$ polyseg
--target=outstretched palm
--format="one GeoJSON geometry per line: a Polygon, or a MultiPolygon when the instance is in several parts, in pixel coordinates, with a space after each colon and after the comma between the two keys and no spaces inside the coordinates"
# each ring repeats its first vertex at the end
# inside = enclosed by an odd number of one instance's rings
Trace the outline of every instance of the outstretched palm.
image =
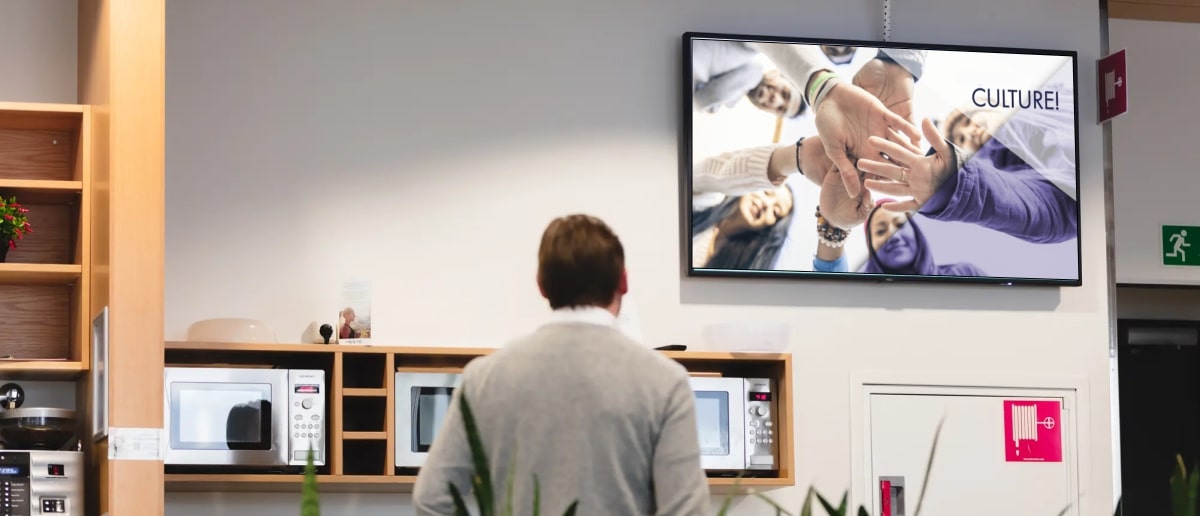
{"type": "Polygon", "coordinates": [[[862,185],[858,168],[854,164],[854,159],[877,159],[885,150],[879,143],[890,143],[900,148],[916,150],[915,144],[919,141],[919,134],[909,122],[886,108],[880,100],[858,86],[846,83],[838,83],[819,104],[815,113],[815,124],[829,158],[837,167],[847,193],[851,196],[858,197],[862,185]]]}
{"type": "Polygon", "coordinates": [[[916,211],[927,202],[951,174],[955,172],[952,168],[954,163],[953,150],[938,132],[929,119],[924,119],[923,128],[926,137],[932,144],[935,154],[924,156],[888,141],[873,137],[871,139],[885,151],[893,163],[864,159],[858,162],[859,167],[864,171],[887,179],[885,180],[874,179],[865,181],[867,187],[882,193],[898,196],[911,197],[911,200],[889,203],[883,208],[893,211],[916,211]]]}

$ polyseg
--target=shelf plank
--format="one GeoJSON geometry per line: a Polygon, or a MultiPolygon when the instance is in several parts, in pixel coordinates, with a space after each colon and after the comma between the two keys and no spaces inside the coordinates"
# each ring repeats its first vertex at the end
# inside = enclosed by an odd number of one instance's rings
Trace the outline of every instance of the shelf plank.
{"type": "MultiPolygon", "coordinates": [[[[254,343],[167,341],[164,347],[171,350],[273,352],[306,352],[381,353],[408,355],[469,357],[488,355],[496,350],[492,348],[438,347],[337,345],[313,344],[254,343]]],[[[675,360],[694,361],[749,361],[753,362],[782,361],[786,359],[788,353],[741,352],[688,351],[662,351],[664,355],[675,360]]]]}
{"type": "Polygon", "coordinates": [[[41,264],[19,263],[0,263],[0,284],[49,285],[69,285],[78,281],[82,273],[82,266],[77,264],[41,264]]]}
{"type": "Polygon", "coordinates": [[[388,438],[388,435],[386,431],[342,431],[342,438],[345,440],[384,440],[388,438]]]}
{"type": "Polygon", "coordinates": [[[342,392],[343,396],[364,397],[387,397],[387,388],[343,388],[342,392]]]}
{"type": "MultiPolygon", "coordinates": [[[[187,492],[299,492],[303,482],[303,475],[249,474],[220,475],[216,474],[166,474],[165,479],[165,487],[166,491],[187,492]]],[[[322,492],[355,492],[411,493],[416,481],[416,476],[350,475],[317,475],[318,488],[322,492]]]]}
{"type": "Polygon", "coordinates": [[[74,202],[80,198],[83,190],[82,181],[56,180],[22,179],[0,178],[0,191],[7,197],[17,196],[17,201],[24,205],[55,204],[74,202]]]}
{"type": "MultiPolygon", "coordinates": [[[[165,490],[176,492],[299,492],[303,481],[303,475],[263,474],[166,474],[165,479],[165,490]]],[[[340,492],[365,493],[372,492],[411,493],[416,481],[416,475],[387,476],[383,475],[317,475],[318,488],[322,492],[340,492]]],[[[780,478],[742,478],[739,483],[735,478],[709,478],[711,494],[744,493],[751,489],[757,490],[792,486],[795,482],[780,478]]]]}
{"type": "Polygon", "coordinates": [[[33,361],[11,360],[0,360],[0,378],[9,379],[44,380],[71,380],[80,377],[88,368],[83,363],[76,361],[33,361]]]}
{"type": "Polygon", "coordinates": [[[34,103],[0,102],[0,129],[55,130],[77,130],[82,122],[82,116],[85,110],[85,105],[73,104],[34,103]]]}

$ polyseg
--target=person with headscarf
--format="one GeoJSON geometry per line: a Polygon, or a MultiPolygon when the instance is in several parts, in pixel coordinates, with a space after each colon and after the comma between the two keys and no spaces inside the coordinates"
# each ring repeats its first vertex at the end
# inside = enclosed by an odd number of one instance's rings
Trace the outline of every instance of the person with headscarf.
{"type": "Polygon", "coordinates": [[[883,194],[912,197],[886,207],[892,211],[917,211],[934,220],[976,224],[1034,243],[1060,243],[1078,236],[1078,205],[1073,197],[1014,153],[1001,151],[1006,145],[998,138],[991,138],[968,160],[964,153],[942,137],[929,119],[924,119],[923,129],[932,146],[927,156],[882,139],[871,137],[884,150],[890,162],[863,158],[858,161],[859,169],[883,179],[867,179],[865,186],[883,194]]]}
{"type": "Polygon", "coordinates": [[[965,262],[938,265],[927,240],[913,216],[909,212],[888,210],[886,206],[896,204],[893,199],[880,199],[867,218],[864,227],[868,251],[868,259],[861,272],[876,274],[977,277],[987,275],[975,265],[965,262]]]}

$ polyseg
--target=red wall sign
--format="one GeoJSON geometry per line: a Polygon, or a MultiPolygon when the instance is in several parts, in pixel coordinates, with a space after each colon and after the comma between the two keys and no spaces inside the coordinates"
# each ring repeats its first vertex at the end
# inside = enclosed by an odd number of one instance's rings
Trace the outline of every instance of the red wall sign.
{"type": "Polygon", "coordinates": [[[1127,74],[1125,49],[1100,59],[1097,66],[1098,76],[1098,106],[1099,122],[1102,123],[1126,112],[1128,108],[1127,97],[1127,74]]]}
{"type": "Polygon", "coordinates": [[[1041,401],[1005,400],[1003,404],[1005,428],[1005,454],[1007,462],[1062,462],[1061,405],[1059,401],[1041,401]]]}

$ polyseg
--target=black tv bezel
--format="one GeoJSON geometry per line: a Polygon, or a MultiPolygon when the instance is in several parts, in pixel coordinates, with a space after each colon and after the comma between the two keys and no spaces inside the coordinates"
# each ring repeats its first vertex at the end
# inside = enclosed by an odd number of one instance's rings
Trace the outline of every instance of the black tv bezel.
{"type": "Polygon", "coordinates": [[[682,36],[683,64],[681,105],[683,114],[682,131],[684,154],[680,169],[683,183],[684,213],[683,243],[685,259],[684,266],[687,277],[762,278],[798,280],[830,280],[887,283],[910,282],[984,285],[1082,287],[1083,274],[1081,202],[1080,121],[1079,59],[1077,51],[1034,48],[932,44],[841,39],[773,36],[702,32],[685,32],[682,36]],[[1074,98],[1073,114],[1074,118],[1076,212],[1077,226],[1076,249],[1077,278],[1073,279],[915,275],[875,274],[856,272],[838,272],[758,270],[698,269],[693,266],[691,239],[693,197],[692,193],[693,141],[692,42],[697,40],[716,40],[825,45],[841,45],[862,47],[1036,55],[1069,57],[1071,61],[1074,98]]]}

